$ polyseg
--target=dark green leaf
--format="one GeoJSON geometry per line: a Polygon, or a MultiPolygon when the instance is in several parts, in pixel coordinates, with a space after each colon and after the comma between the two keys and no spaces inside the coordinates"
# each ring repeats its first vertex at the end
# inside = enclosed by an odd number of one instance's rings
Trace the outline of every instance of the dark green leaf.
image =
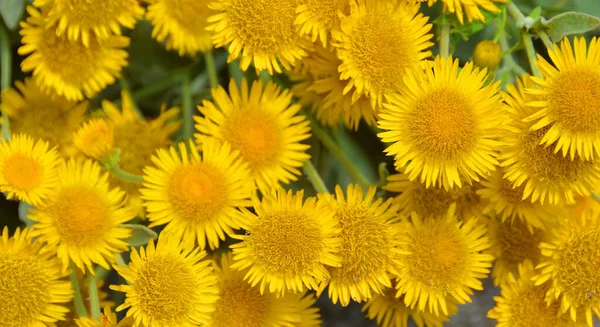
{"type": "Polygon", "coordinates": [[[555,42],[560,41],[565,36],[587,32],[600,26],[600,18],[586,14],[577,12],[565,12],[567,13],[560,14],[542,22],[542,23],[551,39],[555,42]]]}
{"type": "Polygon", "coordinates": [[[0,0],[0,13],[6,25],[10,30],[14,30],[17,26],[20,19],[23,13],[25,5],[25,0],[0,0]]]}

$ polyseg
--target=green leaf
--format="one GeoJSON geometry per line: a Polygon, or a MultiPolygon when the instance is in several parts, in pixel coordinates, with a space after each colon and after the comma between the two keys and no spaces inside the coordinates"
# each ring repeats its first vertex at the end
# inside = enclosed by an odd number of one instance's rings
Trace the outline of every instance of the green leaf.
{"type": "Polygon", "coordinates": [[[25,4],[25,0],[0,0],[0,13],[6,25],[10,30],[14,30],[17,26],[20,20],[24,10],[25,4]]]}
{"type": "Polygon", "coordinates": [[[546,27],[547,33],[554,42],[560,41],[564,36],[582,33],[592,30],[600,26],[600,18],[587,14],[576,12],[565,12],[567,13],[560,14],[542,22],[542,25],[546,27]]]}
{"type": "Polygon", "coordinates": [[[542,9],[542,7],[541,6],[537,6],[530,12],[529,16],[535,19],[541,17],[542,9]]]}
{"type": "Polygon", "coordinates": [[[133,233],[128,240],[128,244],[133,247],[141,246],[146,244],[152,239],[157,240],[158,234],[151,229],[143,225],[137,224],[123,224],[120,226],[132,229],[133,233]]]}
{"type": "Polygon", "coordinates": [[[34,208],[33,206],[28,203],[24,202],[20,202],[18,208],[18,212],[19,218],[22,222],[26,224],[27,227],[31,227],[35,222],[29,219],[28,217],[30,210],[34,208]]]}

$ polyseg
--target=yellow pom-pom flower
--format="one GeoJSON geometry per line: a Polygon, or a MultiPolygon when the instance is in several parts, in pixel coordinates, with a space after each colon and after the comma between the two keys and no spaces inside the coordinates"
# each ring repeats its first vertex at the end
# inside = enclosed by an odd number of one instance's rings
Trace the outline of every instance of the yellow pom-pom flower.
{"type": "Polygon", "coordinates": [[[309,35],[314,43],[318,38],[324,46],[327,46],[331,31],[335,28],[339,28],[340,24],[340,14],[347,16],[350,14],[350,0],[306,0],[301,2],[297,9],[297,16],[295,23],[300,27],[299,31],[300,35],[309,35]]]}
{"type": "Polygon", "coordinates": [[[209,324],[210,316],[215,310],[215,303],[219,298],[218,293],[217,280],[210,260],[201,260],[206,256],[206,252],[192,247],[190,243],[185,243],[174,237],[160,236],[156,245],[152,239],[146,247],[141,247],[139,251],[132,249],[131,256],[131,262],[125,267],[115,267],[116,271],[129,283],[125,285],[111,286],[111,289],[125,293],[125,302],[115,310],[120,311],[127,309],[127,317],[133,317],[135,321],[134,326],[161,327],[169,327],[176,326],[189,327],[209,324]]]}
{"type": "Polygon", "coordinates": [[[340,267],[341,259],[337,254],[341,246],[340,229],[333,210],[316,205],[316,197],[303,200],[304,192],[300,191],[295,194],[279,188],[264,196],[261,202],[255,194],[252,199],[256,214],[244,209],[243,228],[247,231],[245,235],[234,236],[242,241],[232,245],[234,261],[231,267],[238,270],[249,269],[246,278],[253,287],[260,283],[260,291],[263,295],[267,291],[282,296],[288,291],[302,292],[306,289],[317,289],[319,283],[331,277],[325,266],[340,267]]]}
{"type": "Polygon", "coordinates": [[[20,55],[29,55],[21,62],[21,67],[24,72],[32,72],[36,82],[45,92],[52,93],[62,96],[69,100],[82,100],[85,96],[91,98],[104,89],[107,85],[113,84],[127,62],[128,52],[123,49],[129,46],[129,38],[112,34],[103,40],[91,35],[87,47],[82,43],[69,41],[66,35],[59,36],[47,26],[47,12],[42,14],[35,8],[28,6],[27,10],[30,15],[25,22],[21,22],[22,45],[18,51],[20,55]]]}
{"type": "Polygon", "coordinates": [[[48,8],[46,23],[49,29],[54,32],[59,36],[65,35],[70,41],[77,41],[80,39],[85,46],[90,46],[94,37],[102,39],[108,38],[114,34],[121,35],[121,26],[132,29],[138,19],[143,16],[144,11],[138,0],[105,0],[100,3],[87,0],[35,0],[33,4],[39,8],[48,8]]]}
{"type": "Polygon", "coordinates": [[[600,156],[600,93],[597,89],[600,85],[600,43],[596,37],[592,39],[587,50],[585,38],[575,38],[573,48],[567,37],[559,46],[548,49],[548,54],[552,60],[553,65],[548,62],[539,54],[537,64],[542,74],[542,78],[532,77],[533,82],[542,87],[529,87],[525,92],[537,95],[537,99],[532,99],[526,104],[536,108],[526,120],[536,122],[530,129],[539,131],[543,135],[539,143],[554,148],[554,152],[562,151],[563,156],[570,154],[571,160],[577,155],[586,160],[593,159],[595,154],[600,156]]]}
{"type": "Polygon", "coordinates": [[[113,129],[106,120],[97,118],[90,120],[81,126],[73,135],[73,142],[76,148],[88,157],[98,160],[102,160],[111,154],[114,149],[114,136],[113,129]]]}
{"type": "MultiPolygon", "coordinates": [[[[443,4],[444,11],[446,12],[455,13],[461,24],[464,23],[464,15],[466,15],[468,22],[477,21],[485,22],[486,20],[480,8],[480,7],[489,12],[495,13],[499,13],[500,10],[495,3],[505,3],[509,0],[440,0],[443,4]]],[[[430,7],[439,0],[427,0],[430,7]]]]}
{"type": "Polygon", "coordinates": [[[36,205],[42,202],[52,191],[52,190],[58,183],[56,168],[59,162],[59,157],[55,148],[49,149],[48,143],[40,140],[35,141],[30,137],[26,135],[14,135],[9,141],[3,140],[0,144],[0,192],[6,193],[6,198],[11,199],[16,198],[29,204],[36,205]]]}
{"type": "Polygon", "coordinates": [[[207,139],[214,138],[229,142],[234,150],[240,151],[241,156],[249,165],[252,176],[260,190],[264,193],[268,193],[272,187],[276,187],[281,183],[288,184],[292,181],[296,181],[301,173],[299,169],[310,157],[306,152],[310,146],[300,143],[310,137],[309,121],[297,113],[302,108],[296,104],[291,104],[292,96],[287,90],[281,91],[277,85],[271,82],[265,86],[262,81],[255,81],[250,88],[244,79],[239,88],[232,79],[229,85],[229,94],[221,87],[212,90],[213,102],[204,100],[202,106],[198,108],[203,116],[195,116],[197,134],[194,135],[199,146],[207,139]]]}
{"type": "Polygon", "coordinates": [[[61,269],[60,261],[49,251],[42,250],[42,242],[34,241],[29,229],[17,229],[13,236],[9,237],[9,229],[5,226],[0,236],[0,321],[3,327],[14,327],[35,326],[43,327],[51,325],[57,321],[65,319],[65,315],[68,311],[66,305],[73,297],[73,292],[70,281],[64,279],[67,273],[61,269]]]}
{"type": "Polygon", "coordinates": [[[474,290],[482,290],[483,286],[480,280],[487,277],[494,258],[491,254],[481,253],[490,247],[489,240],[486,235],[486,226],[474,219],[465,222],[457,221],[453,205],[446,216],[422,219],[415,215],[411,215],[411,223],[407,226],[405,242],[401,248],[407,254],[401,257],[399,272],[397,276],[397,292],[396,297],[404,296],[404,303],[412,309],[416,308],[420,311],[426,311],[437,315],[441,313],[448,315],[450,311],[447,305],[448,300],[462,304],[471,301],[470,297],[474,290]]]}
{"type": "MultiPolygon", "coordinates": [[[[196,241],[202,251],[208,245],[212,249],[217,248],[220,240],[225,240],[225,236],[234,234],[233,229],[239,229],[240,211],[236,208],[251,206],[250,196],[254,189],[247,164],[240,160],[238,151],[232,151],[229,143],[221,144],[215,140],[207,140],[201,145],[202,155],[194,148],[187,150],[185,143],[180,143],[178,148],[160,149],[152,159],[156,167],[145,168],[144,187],[141,191],[144,204],[148,212],[150,227],[167,224],[162,233],[172,233],[192,243],[196,241]]],[[[195,146],[190,142],[190,147],[195,146]]]]}
{"type": "Polygon", "coordinates": [[[212,51],[213,46],[211,33],[205,29],[208,25],[207,18],[215,13],[208,6],[210,0],[185,0],[181,1],[165,0],[144,0],[149,4],[146,15],[153,25],[152,35],[157,41],[162,42],[166,40],[166,48],[176,50],[181,57],[185,54],[194,55],[199,51],[204,53],[212,51]]]}
{"type": "Polygon", "coordinates": [[[288,70],[300,59],[307,55],[306,51],[310,46],[310,42],[301,37],[297,32],[295,24],[297,6],[303,2],[302,0],[218,0],[209,4],[210,8],[216,10],[216,14],[208,18],[210,25],[206,28],[213,32],[213,43],[218,47],[228,46],[229,56],[229,61],[240,59],[240,68],[245,72],[252,62],[257,72],[267,70],[271,75],[275,72],[282,73],[282,67],[288,70]]]}
{"type": "Polygon", "coordinates": [[[72,159],[60,163],[57,170],[59,183],[52,191],[46,200],[33,209],[28,217],[35,222],[32,233],[54,250],[66,269],[71,261],[82,270],[94,271],[93,262],[109,270],[110,263],[114,262],[114,255],[126,249],[127,245],[126,239],[131,235],[131,230],[120,225],[134,218],[135,214],[131,209],[123,206],[125,194],[117,188],[113,189],[109,188],[107,173],[102,173],[99,165],[89,160],[79,160],[72,159]]]}
{"type": "Polygon", "coordinates": [[[473,54],[473,61],[475,65],[481,68],[486,68],[490,71],[495,71],[498,67],[502,59],[502,51],[499,44],[493,41],[489,40],[485,40],[478,43],[475,47],[473,54]]]}
{"type": "Polygon", "coordinates": [[[342,259],[341,267],[328,268],[332,277],[319,286],[323,289],[328,285],[328,294],[334,305],[339,301],[342,306],[347,306],[351,300],[359,302],[365,301],[371,298],[373,293],[381,293],[384,288],[392,286],[388,273],[395,272],[398,262],[400,236],[401,232],[400,226],[397,222],[397,207],[391,205],[391,200],[384,201],[380,198],[375,199],[376,187],[370,187],[365,195],[358,185],[349,185],[345,197],[342,188],[338,185],[335,189],[335,196],[327,194],[318,196],[320,204],[334,210],[340,225],[342,242],[339,255],[342,259]]]}
{"type": "Polygon", "coordinates": [[[337,54],[343,63],[339,67],[341,80],[350,80],[343,92],[347,93],[354,88],[353,99],[357,99],[362,94],[368,95],[374,108],[380,107],[384,97],[398,90],[402,84],[402,79],[408,70],[419,67],[421,61],[431,55],[429,48],[434,44],[429,41],[433,36],[430,32],[432,25],[427,23],[428,18],[418,13],[418,5],[397,4],[392,1],[384,0],[352,0],[350,14],[342,18],[340,30],[333,30],[333,43],[337,48],[337,54]]]}

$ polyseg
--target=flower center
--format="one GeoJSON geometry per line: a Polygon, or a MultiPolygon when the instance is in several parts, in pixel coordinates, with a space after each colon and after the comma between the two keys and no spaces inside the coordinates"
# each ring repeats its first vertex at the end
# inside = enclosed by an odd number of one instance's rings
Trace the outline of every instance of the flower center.
{"type": "Polygon", "coordinates": [[[30,191],[39,186],[43,179],[44,169],[42,165],[32,157],[17,152],[16,154],[4,159],[4,176],[7,182],[13,187],[21,191],[30,191]]]}
{"type": "Polygon", "coordinates": [[[324,27],[331,28],[338,20],[338,13],[340,12],[346,15],[350,15],[350,6],[348,1],[342,0],[306,0],[306,6],[311,15],[317,23],[323,24],[324,27]]]}
{"type": "Polygon", "coordinates": [[[506,322],[512,326],[534,327],[555,326],[565,326],[572,325],[568,314],[558,315],[560,307],[560,301],[555,301],[549,305],[545,300],[548,287],[544,285],[536,287],[530,287],[516,294],[517,298],[513,301],[510,301],[510,320],[506,322]]]}
{"type": "Polygon", "coordinates": [[[593,69],[589,68],[579,68],[560,73],[550,87],[548,94],[548,102],[550,113],[560,125],[569,130],[574,132],[595,133],[600,132],[600,91],[598,88],[600,85],[600,74],[597,69],[593,69]]]}
{"type": "Polygon", "coordinates": [[[174,171],[169,185],[168,192],[170,200],[173,204],[175,211],[185,219],[190,222],[203,222],[213,217],[217,214],[226,206],[228,197],[228,191],[225,185],[223,173],[211,165],[204,163],[197,163],[192,166],[180,167],[174,171]]]}
{"type": "Polygon", "coordinates": [[[131,0],[105,0],[100,3],[89,0],[54,0],[53,7],[57,14],[67,18],[71,24],[78,25],[85,29],[96,29],[100,26],[109,29],[113,28],[110,24],[114,22],[125,13],[132,13],[137,6],[136,2],[131,0]]]}
{"type": "Polygon", "coordinates": [[[260,294],[259,288],[250,286],[247,282],[241,279],[225,280],[221,285],[220,290],[220,298],[216,304],[216,310],[213,315],[213,327],[258,327],[266,325],[266,314],[272,301],[272,297],[267,294],[264,296],[260,294]]]}
{"type": "Polygon", "coordinates": [[[160,8],[165,11],[161,14],[169,18],[169,24],[175,24],[179,27],[191,35],[197,35],[203,31],[207,25],[206,19],[213,13],[208,7],[208,1],[204,0],[163,0],[160,8]]]}
{"type": "Polygon", "coordinates": [[[502,257],[502,260],[507,261],[515,265],[529,258],[535,265],[539,262],[541,255],[541,251],[538,246],[542,237],[541,230],[535,229],[533,234],[530,233],[525,223],[520,220],[516,220],[511,223],[498,223],[498,227],[494,229],[496,241],[501,252],[497,253],[497,257],[502,257]]]}

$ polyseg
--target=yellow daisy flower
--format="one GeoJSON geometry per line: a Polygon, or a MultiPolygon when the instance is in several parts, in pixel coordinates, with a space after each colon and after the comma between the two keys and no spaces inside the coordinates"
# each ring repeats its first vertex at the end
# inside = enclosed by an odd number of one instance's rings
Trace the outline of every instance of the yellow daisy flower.
{"type": "Polygon", "coordinates": [[[153,24],[152,37],[161,42],[166,41],[166,48],[169,50],[177,50],[180,56],[187,54],[194,56],[198,51],[203,52],[210,52],[213,48],[211,32],[205,30],[209,24],[206,19],[214,13],[208,6],[210,0],[186,0],[174,2],[171,0],[144,0],[149,4],[146,16],[153,24]]]}
{"type": "Polygon", "coordinates": [[[133,317],[135,321],[134,326],[157,327],[170,327],[174,326],[189,327],[209,324],[210,316],[215,310],[215,304],[219,297],[216,277],[210,260],[201,260],[206,256],[206,252],[191,247],[189,243],[182,243],[176,238],[168,238],[161,235],[155,247],[154,240],[150,240],[148,246],[140,248],[139,252],[134,248],[131,253],[131,262],[125,268],[115,267],[116,271],[129,283],[125,285],[111,286],[112,289],[126,294],[125,302],[115,310],[120,311],[129,308],[126,317],[133,317]]]}
{"type": "MultiPolygon", "coordinates": [[[[499,13],[500,10],[495,3],[507,3],[509,0],[440,0],[443,4],[443,10],[446,12],[455,13],[461,24],[465,22],[462,14],[466,14],[468,22],[477,21],[485,22],[486,21],[485,17],[481,11],[480,7],[489,12],[495,13],[499,13]]],[[[439,0],[427,0],[430,7],[439,0]]]]}
{"type": "Polygon", "coordinates": [[[18,200],[27,202],[35,206],[42,202],[52,191],[53,188],[58,184],[58,180],[56,172],[56,167],[59,161],[59,157],[55,148],[49,149],[48,142],[38,140],[36,143],[30,136],[18,134],[13,136],[9,141],[3,140],[0,144],[0,191],[6,194],[7,199],[17,198],[18,200]]]}
{"type": "Polygon", "coordinates": [[[534,123],[523,120],[528,117],[536,110],[527,104],[539,98],[535,95],[531,95],[529,90],[533,89],[533,83],[529,75],[524,75],[522,81],[517,79],[517,86],[508,85],[505,100],[509,105],[508,109],[510,118],[506,124],[508,128],[502,140],[506,146],[498,157],[504,170],[504,178],[513,183],[514,188],[524,185],[523,192],[523,199],[530,198],[532,203],[538,201],[543,204],[547,202],[554,205],[567,204],[574,204],[575,195],[589,196],[600,183],[600,165],[591,161],[585,161],[578,157],[573,159],[565,157],[550,147],[539,144],[549,127],[535,130],[530,129],[534,123]]]}
{"type": "Polygon", "coordinates": [[[363,305],[362,310],[368,319],[376,320],[378,326],[385,327],[408,327],[409,317],[419,327],[442,327],[444,322],[448,322],[450,316],[454,315],[458,310],[457,305],[446,299],[446,306],[448,307],[449,315],[441,313],[435,314],[408,307],[405,303],[405,299],[404,295],[396,298],[394,288],[385,289],[382,294],[374,294],[372,298],[363,305]]]}
{"type": "Polygon", "coordinates": [[[93,38],[105,39],[114,34],[121,35],[121,25],[132,30],[137,20],[142,18],[144,11],[138,0],[105,0],[100,3],[87,0],[34,0],[33,5],[39,8],[49,8],[46,20],[47,28],[59,36],[65,35],[71,41],[77,41],[81,38],[82,43],[86,46],[90,46],[94,42],[93,38]]]}
{"type": "Polygon", "coordinates": [[[320,282],[331,277],[325,266],[341,266],[341,259],[337,254],[341,245],[340,230],[333,211],[324,207],[317,207],[316,198],[309,198],[303,201],[303,189],[295,194],[279,188],[264,196],[261,202],[255,193],[252,198],[256,214],[244,209],[243,228],[247,231],[245,235],[234,236],[242,241],[229,247],[233,249],[234,261],[231,267],[238,270],[250,268],[245,277],[253,287],[260,283],[260,291],[262,295],[266,291],[282,296],[287,291],[302,292],[306,289],[317,289],[320,282]]]}
{"type": "Polygon", "coordinates": [[[539,228],[532,227],[521,220],[507,221],[500,221],[494,217],[488,220],[488,236],[491,242],[491,247],[489,252],[496,258],[492,272],[493,281],[496,286],[501,285],[510,274],[514,274],[518,271],[517,267],[525,261],[529,260],[535,264],[539,263],[542,256],[539,246],[541,242],[548,242],[551,238],[550,233],[539,228]]]}
{"type": "Polygon", "coordinates": [[[69,101],[62,97],[47,94],[38,87],[33,79],[28,78],[23,81],[15,81],[15,88],[10,88],[1,93],[0,109],[3,115],[7,115],[10,119],[11,134],[27,134],[36,139],[47,141],[52,147],[57,146],[62,155],[72,154],[72,133],[76,130],[83,120],[89,103],[85,101],[80,103],[69,101]]]}
{"type": "Polygon", "coordinates": [[[499,168],[490,175],[486,181],[482,181],[482,188],[476,191],[483,198],[490,201],[483,211],[484,214],[494,214],[501,218],[502,222],[514,222],[517,220],[524,222],[526,227],[531,231],[535,228],[546,229],[550,225],[556,221],[558,208],[549,204],[543,205],[538,202],[533,203],[529,200],[523,198],[525,184],[515,188],[512,182],[503,177],[503,170],[499,168]]]}
{"type": "Polygon", "coordinates": [[[276,187],[281,183],[288,184],[292,181],[296,181],[301,172],[299,168],[311,157],[306,153],[310,146],[300,143],[310,137],[310,122],[303,116],[298,114],[301,105],[291,104],[292,96],[288,90],[281,91],[277,85],[271,82],[265,86],[262,81],[255,81],[249,90],[247,82],[243,79],[240,89],[232,79],[229,85],[229,96],[221,86],[212,90],[213,102],[204,100],[202,106],[198,108],[203,115],[194,117],[196,123],[196,129],[199,133],[195,134],[196,141],[199,145],[209,138],[216,138],[220,140],[229,142],[234,150],[239,150],[242,158],[249,164],[252,177],[261,191],[266,194],[272,187],[276,187]]]}
{"type": "Polygon", "coordinates": [[[272,75],[273,71],[281,73],[282,67],[289,70],[300,59],[307,55],[306,51],[310,46],[310,42],[301,37],[297,32],[294,23],[296,19],[296,8],[304,0],[218,0],[209,4],[210,8],[219,12],[207,19],[210,24],[206,29],[213,32],[213,42],[218,48],[228,45],[229,61],[240,58],[240,68],[245,72],[252,62],[257,72],[266,70],[272,75]]]}
{"type": "Polygon", "coordinates": [[[530,128],[541,132],[543,136],[539,143],[554,147],[554,153],[561,151],[563,156],[570,154],[571,160],[577,155],[586,160],[594,159],[594,152],[600,156],[600,115],[595,110],[600,107],[600,94],[597,90],[600,84],[600,43],[596,37],[592,39],[587,50],[586,41],[583,37],[575,38],[573,48],[566,36],[564,41],[552,48],[548,49],[548,54],[552,60],[553,65],[547,62],[543,57],[538,55],[537,65],[542,73],[542,78],[534,77],[530,78],[541,87],[528,87],[525,93],[534,94],[539,98],[529,100],[526,105],[536,107],[526,121],[536,122],[530,128]]]}
{"type": "Polygon", "coordinates": [[[559,314],[568,313],[573,322],[577,321],[578,310],[582,312],[589,327],[593,324],[593,314],[600,316],[600,271],[597,266],[600,261],[600,222],[583,224],[567,221],[564,225],[555,230],[556,237],[549,243],[544,243],[540,245],[543,257],[540,264],[536,267],[537,273],[533,278],[535,285],[548,285],[548,290],[546,294],[548,303],[560,302],[559,314]]]}
{"type": "Polygon", "coordinates": [[[111,307],[106,306],[102,314],[101,313],[100,322],[89,318],[83,318],[75,320],[76,326],[81,327],[129,327],[133,326],[133,320],[130,316],[123,319],[119,322],[117,322],[117,317],[115,313],[111,311],[111,307]]]}
{"type": "Polygon", "coordinates": [[[392,1],[382,0],[352,0],[350,14],[341,18],[341,29],[332,31],[333,44],[337,47],[337,54],[343,63],[339,66],[341,80],[350,80],[343,92],[347,93],[354,87],[353,100],[364,94],[368,95],[374,108],[380,108],[384,96],[397,91],[403,83],[402,78],[409,70],[419,66],[421,61],[431,55],[429,48],[434,44],[429,41],[433,36],[430,32],[432,25],[427,23],[428,18],[418,13],[418,5],[396,4],[392,1]]]}
{"type": "MultiPolygon", "coordinates": [[[[222,145],[215,140],[207,140],[201,145],[202,155],[194,148],[187,150],[185,143],[180,143],[178,148],[160,149],[152,159],[156,167],[145,168],[144,187],[141,191],[143,203],[148,212],[148,218],[151,222],[150,227],[167,224],[163,232],[172,233],[190,242],[196,241],[202,251],[208,245],[212,249],[217,248],[220,240],[225,240],[225,235],[234,235],[234,229],[239,229],[240,212],[237,208],[251,206],[250,195],[254,190],[247,164],[240,160],[238,151],[232,151],[228,142],[222,145]]],[[[192,142],[189,146],[194,147],[192,142]]]]}
{"type": "Polygon", "coordinates": [[[59,183],[53,190],[46,200],[33,209],[28,217],[35,222],[32,233],[55,250],[65,269],[71,261],[82,270],[94,271],[92,263],[98,264],[106,269],[110,269],[110,265],[114,260],[114,255],[128,248],[126,240],[131,234],[131,230],[120,225],[134,218],[135,214],[131,209],[123,206],[125,194],[117,188],[113,189],[109,188],[107,173],[102,173],[99,165],[89,160],[77,160],[71,159],[60,163],[57,170],[59,183]]]}
{"type": "Polygon", "coordinates": [[[400,249],[409,254],[401,257],[396,289],[396,297],[404,296],[404,303],[412,309],[416,308],[420,311],[426,311],[438,315],[440,312],[447,316],[450,312],[447,305],[448,300],[462,304],[471,301],[470,297],[474,290],[483,290],[481,279],[487,277],[494,257],[489,254],[481,253],[490,247],[485,226],[475,219],[465,222],[457,221],[453,205],[446,216],[421,219],[416,214],[411,215],[411,223],[407,226],[405,243],[400,249]]]}
{"type": "Polygon", "coordinates": [[[85,96],[91,98],[104,89],[107,85],[113,84],[127,62],[128,52],[123,49],[129,46],[129,38],[122,36],[112,35],[102,39],[90,35],[89,43],[86,47],[83,43],[69,41],[66,35],[58,36],[46,23],[47,13],[43,14],[31,6],[27,6],[27,10],[30,15],[25,22],[21,22],[22,45],[18,51],[21,56],[29,55],[21,62],[21,67],[24,72],[32,72],[37,84],[43,91],[63,96],[68,100],[82,100],[85,96]]]}
{"type": "Polygon", "coordinates": [[[498,321],[497,327],[545,327],[549,326],[558,327],[580,327],[585,326],[585,322],[580,321],[576,323],[572,322],[566,314],[561,314],[559,302],[554,302],[549,305],[546,302],[546,294],[549,290],[548,285],[536,286],[531,279],[535,274],[534,266],[530,261],[526,261],[519,265],[517,274],[509,274],[506,280],[502,285],[501,290],[501,295],[494,298],[496,305],[493,309],[489,311],[487,316],[498,321]]]}
{"type": "Polygon", "coordinates": [[[376,187],[370,187],[365,195],[358,185],[348,185],[345,198],[343,189],[338,185],[335,189],[335,196],[329,194],[319,195],[319,202],[336,213],[335,219],[340,222],[342,244],[339,255],[342,259],[341,267],[329,268],[331,278],[323,282],[319,287],[323,289],[328,286],[328,294],[334,305],[339,301],[342,306],[347,306],[351,299],[358,302],[365,301],[372,297],[372,293],[381,293],[384,288],[392,286],[388,272],[395,272],[398,261],[400,236],[401,232],[400,225],[396,223],[397,219],[397,207],[393,206],[390,200],[384,202],[381,198],[375,199],[376,187]]]}
{"type": "Polygon", "coordinates": [[[114,147],[114,134],[112,126],[104,119],[95,118],[90,120],[81,126],[73,135],[73,142],[76,148],[84,154],[89,157],[97,160],[101,160],[113,153],[114,147]]]}
{"type": "Polygon", "coordinates": [[[50,251],[42,251],[42,242],[34,241],[29,229],[17,229],[14,235],[10,238],[8,228],[4,227],[0,237],[0,321],[3,327],[37,327],[52,326],[54,322],[65,319],[65,315],[68,311],[64,304],[73,298],[73,292],[70,282],[64,279],[68,273],[62,270],[59,260],[50,251]]]}
{"type": "Polygon", "coordinates": [[[500,143],[496,140],[500,131],[499,126],[503,119],[501,99],[498,93],[498,83],[485,85],[488,76],[485,70],[479,71],[470,61],[458,73],[459,63],[457,59],[439,57],[425,70],[415,70],[404,79],[404,84],[399,93],[388,97],[390,103],[386,104],[380,115],[379,125],[384,131],[378,135],[385,143],[393,143],[386,150],[387,154],[395,156],[396,167],[403,167],[410,180],[420,179],[428,187],[438,184],[449,190],[455,185],[462,187],[463,182],[479,181],[480,177],[493,171],[498,163],[495,158],[500,143]]]}
{"type": "Polygon", "coordinates": [[[318,38],[326,47],[329,35],[334,28],[339,28],[340,24],[340,14],[346,16],[350,15],[350,0],[306,0],[301,2],[296,10],[297,14],[295,24],[300,27],[299,32],[301,36],[307,35],[311,36],[313,44],[318,38]]]}

